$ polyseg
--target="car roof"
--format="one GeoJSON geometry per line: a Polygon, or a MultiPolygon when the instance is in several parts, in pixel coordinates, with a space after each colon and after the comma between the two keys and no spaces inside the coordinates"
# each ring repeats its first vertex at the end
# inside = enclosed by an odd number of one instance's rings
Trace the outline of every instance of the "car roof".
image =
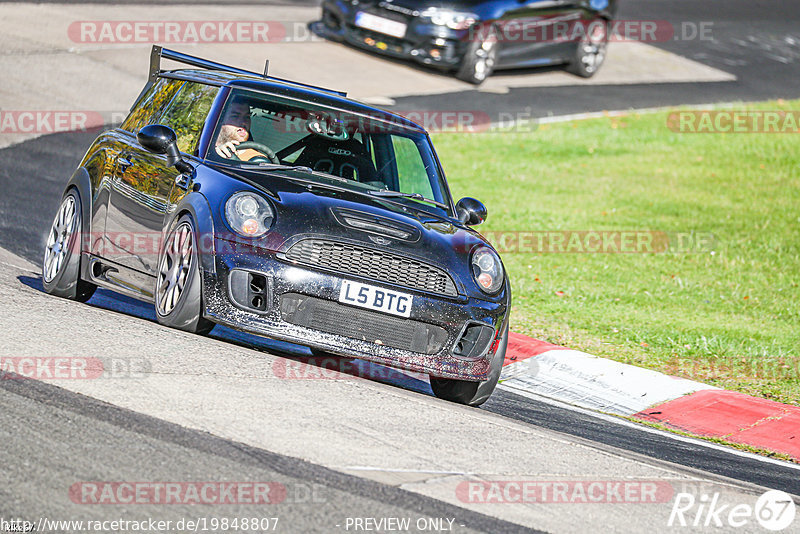
{"type": "Polygon", "coordinates": [[[180,79],[213,85],[252,90],[266,93],[295,98],[315,104],[336,108],[346,112],[363,115],[422,132],[426,132],[423,127],[400,115],[365,104],[343,96],[336,92],[304,86],[287,81],[236,74],[227,72],[203,69],[177,69],[179,70],[162,71],[159,76],[180,79]]]}

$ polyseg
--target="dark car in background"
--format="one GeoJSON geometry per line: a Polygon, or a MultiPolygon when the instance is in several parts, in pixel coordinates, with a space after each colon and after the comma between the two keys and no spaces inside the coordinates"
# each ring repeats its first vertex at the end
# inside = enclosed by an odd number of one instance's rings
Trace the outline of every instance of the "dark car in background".
{"type": "Polygon", "coordinates": [[[590,77],[596,73],[605,59],[611,24],[617,0],[323,0],[321,20],[311,24],[312,30],[319,35],[393,57],[410,59],[423,64],[454,72],[459,79],[479,85],[495,70],[565,64],[568,71],[583,77],[590,77]]]}
{"type": "Polygon", "coordinates": [[[511,290],[502,262],[490,243],[472,228],[486,219],[486,208],[474,198],[454,202],[427,131],[403,117],[347,99],[345,94],[246,71],[154,46],[149,81],[121,126],[98,136],[66,186],[60,208],[47,235],[42,277],[47,293],[85,302],[99,286],[152,303],[159,323],[194,333],[208,333],[217,323],[259,335],[308,346],[313,352],[359,358],[428,374],[433,391],[438,397],[475,406],[487,400],[498,382],[508,339],[511,290]],[[162,57],[200,68],[161,70],[162,57]]]}

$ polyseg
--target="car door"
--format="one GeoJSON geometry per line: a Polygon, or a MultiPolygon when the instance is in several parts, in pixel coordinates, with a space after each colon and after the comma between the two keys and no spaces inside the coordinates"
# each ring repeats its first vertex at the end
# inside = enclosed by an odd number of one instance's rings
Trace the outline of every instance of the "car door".
{"type": "Polygon", "coordinates": [[[578,0],[521,0],[517,2],[507,2],[510,6],[500,19],[498,25],[500,48],[498,52],[498,67],[525,66],[543,65],[556,62],[568,56],[570,50],[574,49],[574,44],[563,40],[573,37],[577,24],[580,24],[581,13],[578,0]]]}
{"type": "Polygon", "coordinates": [[[106,222],[106,235],[109,246],[107,259],[122,267],[115,275],[117,281],[149,296],[151,285],[148,279],[156,275],[161,235],[165,217],[177,198],[173,192],[181,173],[167,163],[166,156],[153,154],[142,147],[135,136],[139,128],[147,124],[161,123],[173,127],[178,137],[178,147],[187,157],[195,151],[198,139],[217,88],[191,82],[170,80],[163,88],[162,104],[148,118],[126,132],[115,167],[106,222]],[[199,92],[198,87],[207,89],[199,92]]]}
{"type": "MultiPolygon", "coordinates": [[[[146,190],[151,182],[142,183],[146,180],[146,169],[141,156],[143,151],[136,140],[136,134],[141,127],[155,123],[183,83],[182,81],[160,78],[143,96],[119,129],[118,149],[114,161],[110,164],[112,168],[104,233],[103,258],[111,268],[115,265],[119,268],[109,270],[105,275],[108,280],[126,287],[143,285],[139,282],[144,275],[144,260],[135,261],[133,255],[137,248],[143,248],[143,240],[149,237],[141,230],[159,216],[151,209],[157,202],[150,202],[151,208],[141,213],[144,203],[139,193],[146,190]],[[128,274],[127,269],[134,269],[134,273],[141,273],[139,277],[128,274]]],[[[153,161],[145,155],[153,166],[153,161]]],[[[146,255],[139,252],[142,258],[146,255]]]]}
{"type": "Polygon", "coordinates": [[[122,266],[151,276],[155,273],[157,258],[157,245],[173,184],[179,173],[175,168],[167,165],[165,156],[151,154],[140,146],[132,133],[126,137],[117,161],[111,189],[109,206],[106,221],[106,235],[111,245],[111,254],[106,258],[122,266]]]}

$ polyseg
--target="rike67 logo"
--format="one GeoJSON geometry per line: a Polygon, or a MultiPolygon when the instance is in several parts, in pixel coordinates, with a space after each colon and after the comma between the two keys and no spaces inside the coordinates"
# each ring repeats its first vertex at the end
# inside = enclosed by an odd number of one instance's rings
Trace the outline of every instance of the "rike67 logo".
{"type": "Polygon", "coordinates": [[[769,490],[759,497],[754,506],[749,504],[725,502],[717,492],[712,495],[703,492],[698,496],[691,493],[677,493],[668,522],[668,527],[720,527],[727,526],[737,528],[751,526],[756,522],[763,528],[772,531],[781,531],[793,524],[796,513],[796,506],[791,496],[783,491],[769,490]]]}

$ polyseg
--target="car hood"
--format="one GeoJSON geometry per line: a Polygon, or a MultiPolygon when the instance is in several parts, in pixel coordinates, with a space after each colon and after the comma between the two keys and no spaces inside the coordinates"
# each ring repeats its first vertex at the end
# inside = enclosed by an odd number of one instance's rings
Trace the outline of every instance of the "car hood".
{"type": "Polygon", "coordinates": [[[360,245],[370,248],[419,260],[444,269],[452,276],[461,294],[484,299],[489,299],[478,287],[471,274],[470,258],[472,250],[483,245],[491,246],[479,233],[455,221],[410,208],[389,199],[368,196],[348,191],[339,191],[315,185],[305,185],[286,176],[308,181],[308,176],[298,172],[273,173],[236,170],[233,174],[243,178],[265,193],[271,200],[276,212],[273,226],[260,245],[274,252],[283,252],[302,239],[311,238],[326,239],[360,245]]]}

